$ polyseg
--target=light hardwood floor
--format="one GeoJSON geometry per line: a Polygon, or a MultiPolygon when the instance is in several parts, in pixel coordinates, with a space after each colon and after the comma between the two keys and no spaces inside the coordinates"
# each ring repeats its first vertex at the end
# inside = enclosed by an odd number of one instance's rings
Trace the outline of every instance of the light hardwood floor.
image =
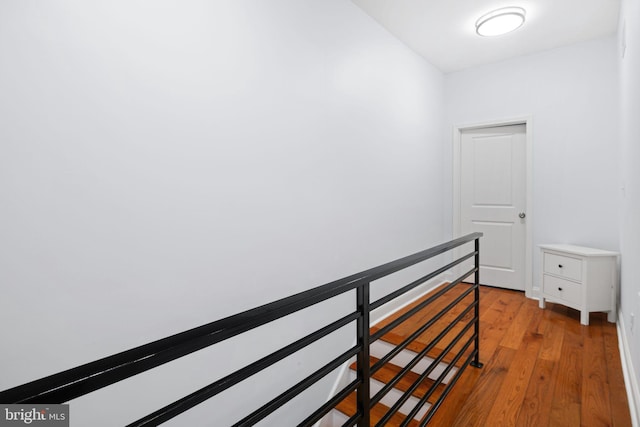
{"type": "Polygon", "coordinates": [[[520,292],[481,286],[481,326],[480,359],[485,365],[480,369],[469,367],[449,395],[429,425],[438,426],[530,426],[534,427],[555,426],[563,427],[584,426],[631,426],[630,418],[619,353],[615,324],[607,323],[605,314],[592,312],[589,326],[580,325],[578,311],[553,303],[548,304],[546,310],[539,309],[537,301],[528,299],[520,292]]]}

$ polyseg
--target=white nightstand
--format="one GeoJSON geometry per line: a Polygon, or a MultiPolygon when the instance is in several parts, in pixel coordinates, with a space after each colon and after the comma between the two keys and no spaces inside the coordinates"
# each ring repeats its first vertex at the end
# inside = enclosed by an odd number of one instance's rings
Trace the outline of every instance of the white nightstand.
{"type": "Polygon", "coordinates": [[[580,322],[584,325],[589,325],[589,313],[596,311],[608,312],[608,322],[616,322],[617,258],[619,253],[609,251],[577,246],[561,244],[546,244],[538,246],[542,249],[542,283],[539,307],[545,309],[545,298],[550,300],[581,311],[580,322]]]}

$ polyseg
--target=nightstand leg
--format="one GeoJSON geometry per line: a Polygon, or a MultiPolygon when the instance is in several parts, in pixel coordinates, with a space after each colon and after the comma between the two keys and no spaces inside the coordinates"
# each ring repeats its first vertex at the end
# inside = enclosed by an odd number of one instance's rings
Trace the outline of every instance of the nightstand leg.
{"type": "Polygon", "coordinates": [[[608,322],[612,323],[616,323],[616,309],[609,311],[607,317],[608,322]]]}
{"type": "Polygon", "coordinates": [[[589,325],[589,312],[586,310],[582,310],[580,316],[580,323],[583,325],[589,325]]]}
{"type": "Polygon", "coordinates": [[[539,308],[544,309],[545,307],[545,298],[541,296],[539,300],[539,308]]]}

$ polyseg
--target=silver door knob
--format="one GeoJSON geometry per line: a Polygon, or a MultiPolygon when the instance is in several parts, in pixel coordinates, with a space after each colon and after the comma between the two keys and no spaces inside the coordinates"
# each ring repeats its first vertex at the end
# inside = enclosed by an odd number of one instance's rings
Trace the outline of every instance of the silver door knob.
{"type": "Polygon", "coordinates": [[[524,219],[526,216],[527,215],[523,212],[521,212],[518,214],[519,218],[524,219]]]}

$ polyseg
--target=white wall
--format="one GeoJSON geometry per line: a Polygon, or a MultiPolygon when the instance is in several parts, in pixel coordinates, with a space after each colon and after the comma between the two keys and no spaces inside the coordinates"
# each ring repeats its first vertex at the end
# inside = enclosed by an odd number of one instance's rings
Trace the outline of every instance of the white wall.
{"type": "MultiPolygon", "coordinates": [[[[582,43],[445,75],[446,122],[448,133],[444,163],[447,170],[445,223],[451,233],[451,198],[452,132],[453,126],[487,122],[531,115],[533,119],[533,209],[528,208],[528,218],[533,221],[533,243],[569,243],[615,250],[619,249],[617,204],[618,178],[616,172],[618,168],[617,139],[618,96],[615,39],[611,37],[582,43]]],[[[534,288],[539,285],[539,251],[534,247],[534,288]]]]}
{"type": "MultiPolygon", "coordinates": [[[[620,187],[624,189],[619,192],[621,265],[621,310],[620,317],[624,326],[625,340],[631,353],[630,365],[635,376],[635,387],[640,380],[640,334],[638,330],[638,315],[640,315],[640,267],[638,262],[640,258],[640,169],[638,165],[640,161],[640,146],[638,142],[640,131],[640,5],[638,1],[624,0],[622,2],[618,41],[620,73],[621,113],[619,122],[621,143],[620,156],[620,187]],[[633,331],[631,327],[631,314],[636,317],[633,331]],[[624,59],[621,53],[625,44],[624,59]]],[[[640,403],[640,398],[637,387],[634,392],[636,408],[640,403]]]]}
{"type": "MultiPolygon", "coordinates": [[[[442,74],[406,48],[347,0],[134,1],[103,2],[8,0],[0,3],[0,264],[0,338],[0,390],[211,321],[344,276],[439,243],[443,238],[443,84],[442,74]]],[[[215,379],[223,368],[213,367],[221,361],[239,365],[251,347],[262,348],[281,336],[296,335],[334,309],[325,307],[290,325],[250,335],[251,342],[228,344],[229,355],[213,352],[171,364],[159,377],[144,375],[72,403],[72,425],[121,425],[215,379]],[[148,397],[133,391],[135,384],[152,391],[148,397]]],[[[206,410],[220,425],[233,421],[240,403],[227,399],[211,403],[206,410]]],[[[253,384],[246,396],[257,402],[277,387],[273,375],[253,384]]],[[[318,360],[335,352],[330,342],[312,351],[318,360]]],[[[299,359],[293,365],[302,371],[299,359]]]]}

